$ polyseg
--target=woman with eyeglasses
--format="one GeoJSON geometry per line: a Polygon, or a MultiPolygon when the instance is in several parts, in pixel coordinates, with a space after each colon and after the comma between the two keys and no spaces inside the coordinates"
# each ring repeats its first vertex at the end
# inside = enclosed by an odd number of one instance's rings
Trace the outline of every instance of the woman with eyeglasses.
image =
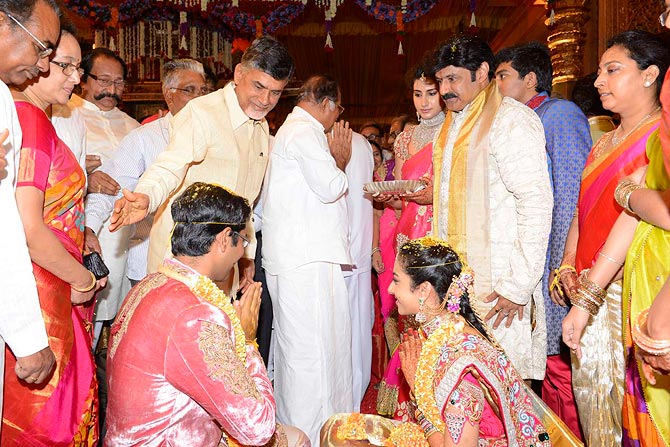
{"type": "Polygon", "coordinates": [[[19,381],[13,371],[15,363],[14,357],[8,354],[5,372],[5,403],[0,445],[88,446],[97,443],[97,387],[90,335],[93,295],[104,284],[82,265],[82,252],[84,241],[84,194],[86,179],[83,170],[70,150],[58,137],[49,119],[51,104],[66,104],[74,86],[80,81],[81,51],[72,28],[63,24],[59,44],[50,63],[50,71],[37,79],[23,85],[21,90],[13,93],[23,136],[16,190],[16,198],[27,241],[50,346],[56,357],[56,368],[48,380],[38,386],[31,377],[19,381]]]}
{"type": "MultiPolygon", "coordinates": [[[[435,80],[430,73],[429,64],[425,63],[419,66],[415,71],[412,84],[412,96],[419,120],[419,124],[399,133],[394,143],[395,163],[395,178],[406,180],[421,180],[425,183],[431,183],[433,170],[432,163],[432,143],[444,120],[443,103],[435,80]]],[[[399,372],[399,359],[397,349],[399,336],[410,322],[405,318],[395,315],[387,320],[386,334],[396,332],[398,336],[387,339],[392,356],[379,391],[376,410],[383,415],[392,416],[400,420],[413,420],[413,410],[408,406],[409,390],[406,382],[399,372]]],[[[396,253],[398,247],[408,240],[424,236],[430,231],[433,213],[431,187],[417,193],[399,196],[401,200],[401,210],[392,241],[393,252],[389,253],[391,261],[384,262],[390,264],[396,253]]],[[[395,300],[391,297],[391,308],[395,310],[395,300]]]]}

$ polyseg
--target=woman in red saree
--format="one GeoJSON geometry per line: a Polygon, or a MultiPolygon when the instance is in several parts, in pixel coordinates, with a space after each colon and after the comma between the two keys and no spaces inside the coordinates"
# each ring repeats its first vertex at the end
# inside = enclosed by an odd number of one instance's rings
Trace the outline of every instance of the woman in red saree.
{"type": "MultiPolygon", "coordinates": [[[[432,143],[444,120],[443,106],[435,80],[427,74],[428,69],[421,65],[415,72],[412,94],[415,108],[420,119],[419,124],[400,133],[394,142],[395,164],[395,178],[405,180],[421,180],[427,183],[432,182],[433,173],[432,158],[432,143]]],[[[377,410],[379,414],[393,417],[400,420],[413,420],[414,411],[410,404],[409,389],[401,371],[398,348],[401,334],[408,328],[408,318],[397,315],[395,298],[389,295],[389,299],[386,308],[393,311],[387,321],[385,327],[391,357],[379,389],[377,404],[377,410]]],[[[425,197],[422,191],[416,194],[401,196],[402,206],[399,219],[395,227],[394,236],[390,242],[389,259],[384,259],[384,263],[389,268],[393,264],[398,247],[408,240],[426,236],[431,229],[433,212],[432,197],[425,197]]],[[[431,191],[432,187],[425,190],[431,191]]]]}
{"type": "Polygon", "coordinates": [[[81,263],[84,240],[84,220],[83,197],[86,180],[82,169],[69,149],[58,137],[46,113],[52,103],[66,104],[74,85],[79,84],[80,74],[81,50],[73,34],[63,29],[48,75],[14,93],[19,121],[23,131],[23,137],[16,193],[18,208],[23,222],[37,285],[39,300],[49,339],[49,344],[56,357],[56,368],[47,382],[37,385],[18,380],[13,371],[15,360],[8,351],[5,373],[5,402],[1,440],[2,446],[93,446],[97,441],[97,390],[90,335],[91,300],[100,283],[81,263]],[[88,302],[88,307],[77,305],[88,302]]]}
{"type": "MultiPolygon", "coordinates": [[[[662,43],[649,32],[629,31],[613,37],[602,57],[596,82],[603,106],[621,116],[621,125],[615,130],[606,134],[597,142],[588,158],[583,174],[577,212],[569,233],[559,277],[563,288],[573,300],[573,306],[563,322],[563,339],[573,350],[572,384],[587,445],[620,445],[622,435],[622,411],[624,388],[624,350],[622,344],[622,288],[620,280],[611,282],[602,293],[602,306],[598,309],[586,309],[577,299],[578,274],[586,274],[598,259],[616,264],[616,270],[620,270],[623,263],[617,260],[603,248],[612,227],[623,210],[614,200],[614,192],[620,180],[648,163],[646,152],[647,141],[659,125],[660,110],[658,91],[668,65],[667,52],[662,43]]],[[[579,279],[580,288],[584,289],[585,279],[579,279]]]]}

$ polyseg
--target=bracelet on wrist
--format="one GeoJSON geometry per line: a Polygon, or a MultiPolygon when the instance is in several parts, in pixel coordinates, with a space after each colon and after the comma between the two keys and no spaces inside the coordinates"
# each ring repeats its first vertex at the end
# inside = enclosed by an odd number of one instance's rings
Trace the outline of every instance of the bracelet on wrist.
{"type": "Polygon", "coordinates": [[[632,337],[634,342],[639,348],[652,355],[657,356],[664,356],[670,353],[670,339],[661,340],[652,338],[647,334],[646,325],[649,308],[640,313],[636,320],[634,327],[632,329],[632,337]]]}
{"type": "Polygon", "coordinates": [[[71,289],[75,291],[80,293],[84,293],[89,292],[95,288],[97,281],[93,273],[89,271],[90,276],[92,281],[90,285],[84,288],[80,288],[76,287],[73,285],[71,285],[71,289]]]}
{"type": "Polygon", "coordinates": [[[557,272],[560,274],[566,272],[572,272],[576,273],[576,269],[573,265],[567,264],[563,264],[558,267],[557,272]]]}
{"type": "Polygon", "coordinates": [[[257,339],[252,339],[254,340],[246,340],[246,344],[252,346],[254,346],[257,350],[259,347],[259,346],[257,342],[257,339]]]}
{"type": "Polygon", "coordinates": [[[616,202],[623,208],[629,212],[634,214],[634,211],[630,207],[629,201],[631,194],[635,191],[644,187],[644,186],[636,183],[628,179],[623,179],[617,186],[614,194],[616,202]]]}
{"type": "Polygon", "coordinates": [[[372,249],[371,255],[373,255],[378,252],[381,252],[380,247],[376,247],[372,249]]]}

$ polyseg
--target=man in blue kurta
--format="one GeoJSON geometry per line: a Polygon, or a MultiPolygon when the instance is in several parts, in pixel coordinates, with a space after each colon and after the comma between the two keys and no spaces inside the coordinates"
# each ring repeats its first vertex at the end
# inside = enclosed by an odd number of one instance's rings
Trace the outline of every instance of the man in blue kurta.
{"type": "Polygon", "coordinates": [[[501,93],[525,104],[537,113],[544,125],[548,165],[554,196],[551,230],[543,279],[547,333],[547,367],[542,394],[545,401],[568,425],[579,436],[580,431],[571,383],[570,357],[566,346],[561,344],[561,323],[568,310],[568,301],[555,295],[553,300],[549,288],[554,276],[554,270],[560,267],[566,240],[579,194],[581,174],[592,144],[588,121],[578,106],[569,101],[550,97],[552,86],[552,67],[548,48],[538,43],[529,43],[501,50],[496,56],[497,61],[496,78],[501,93]]]}

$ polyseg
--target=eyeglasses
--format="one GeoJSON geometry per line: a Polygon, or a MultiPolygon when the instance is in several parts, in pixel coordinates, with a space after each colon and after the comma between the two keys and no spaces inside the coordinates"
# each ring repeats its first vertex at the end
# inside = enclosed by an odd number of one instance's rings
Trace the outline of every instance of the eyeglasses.
{"type": "Polygon", "coordinates": [[[238,232],[236,231],[231,231],[231,234],[235,234],[242,239],[242,246],[243,248],[247,248],[249,246],[250,242],[250,241],[243,236],[238,232]]]}
{"type": "Polygon", "coordinates": [[[121,89],[125,88],[126,84],[126,80],[118,80],[114,81],[107,79],[102,79],[97,76],[89,72],[88,76],[95,80],[101,87],[106,88],[112,86],[113,84],[116,88],[121,89]]]}
{"type": "Polygon", "coordinates": [[[184,88],[172,87],[170,89],[181,91],[187,96],[191,97],[195,97],[205,95],[211,93],[211,89],[204,87],[198,88],[194,86],[188,86],[184,88]]]}
{"type": "Polygon", "coordinates": [[[402,132],[399,130],[395,130],[397,131],[390,132],[389,135],[389,139],[393,139],[397,138],[397,136],[402,132]]]}
{"type": "Polygon", "coordinates": [[[37,49],[38,51],[38,55],[39,59],[45,58],[52,54],[54,48],[51,48],[46,44],[38,38],[21,23],[18,19],[14,18],[11,14],[5,14],[11,19],[23,30],[37,43],[42,50],[37,49]]]}
{"type": "Polygon", "coordinates": [[[342,114],[345,110],[345,108],[344,107],[340,105],[335,103],[336,102],[331,99],[328,100],[332,103],[332,104],[337,106],[338,110],[338,116],[342,114]]]}
{"type": "Polygon", "coordinates": [[[668,17],[670,13],[670,10],[666,10],[666,11],[662,13],[659,17],[659,20],[662,27],[665,27],[668,20],[668,17]]]}
{"type": "Polygon", "coordinates": [[[76,70],[80,78],[84,73],[84,69],[76,65],[70,63],[55,61],[51,60],[50,62],[56,65],[61,68],[64,75],[68,76],[72,75],[76,70]]]}
{"type": "Polygon", "coordinates": [[[367,135],[366,138],[369,141],[375,141],[380,138],[381,138],[381,136],[376,134],[369,134],[371,135],[367,135]]]}

